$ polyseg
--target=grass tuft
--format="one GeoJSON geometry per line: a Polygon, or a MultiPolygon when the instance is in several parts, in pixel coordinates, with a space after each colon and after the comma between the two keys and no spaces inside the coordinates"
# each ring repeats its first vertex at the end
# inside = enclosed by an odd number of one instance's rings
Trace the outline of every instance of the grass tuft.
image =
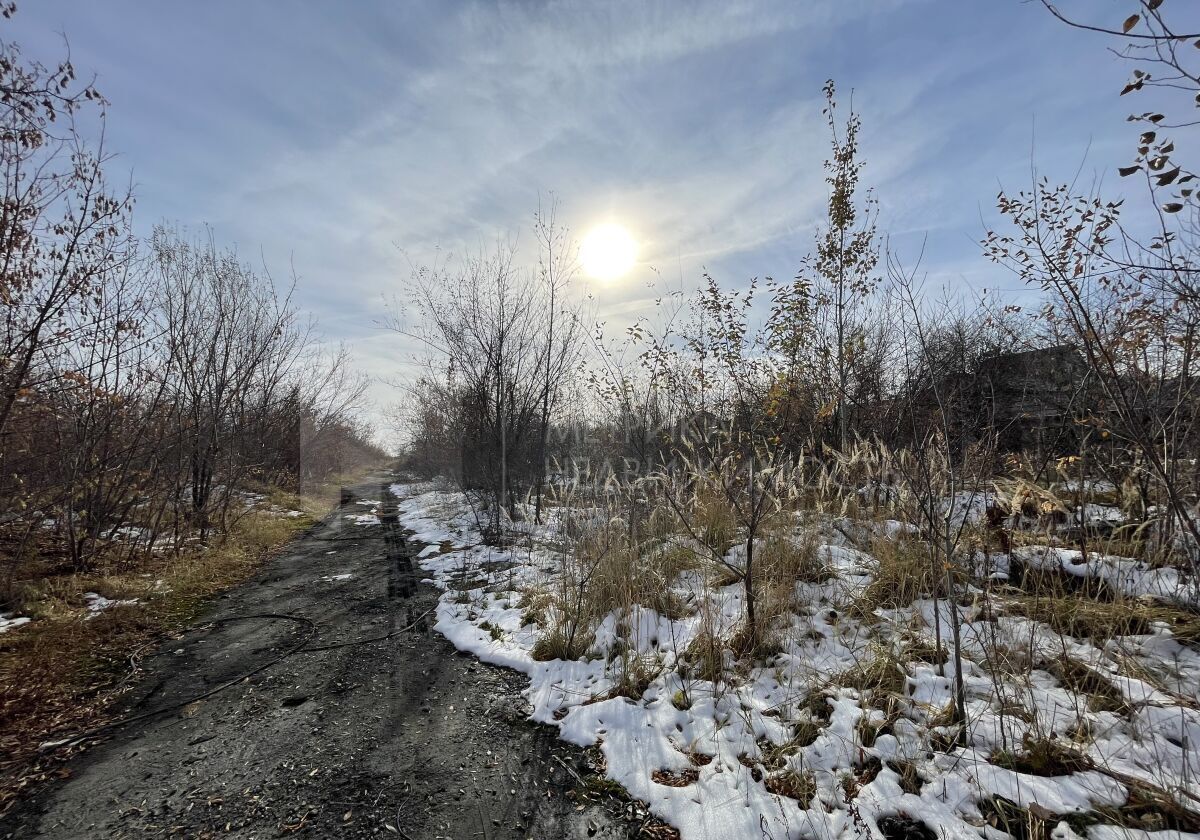
{"type": "Polygon", "coordinates": [[[906,607],[919,598],[942,591],[941,581],[933,580],[933,564],[927,543],[910,539],[875,539],[872,545],[872,553],[876,561],[873,579],[851,606],[850,613],[859,619],[867,619],[873,616],[876,610],[906,607]]]}
{"type": "Polygon", "coordinates": [[[687,674],[718,684],[724,677],[726,664],[725,659],[726,644],[719,636],[705,628],[695,636],[682,656],[687,674]]]}
{"type": "Polygon", "coordinates": [[[1092,769],[1094,764],[1083,755],[1074,750],[1064,746],[1058,739],[1026,736],[1021,751],[998,750],[989,757],[989,762],[995,766],[1025,774],[1046,777],[1063,776],[1092,769]]]}
{"type": "Polygon", "coordinates": [[[813,800],[817,793],[817,786],[814,775],[809,771],[798,773],[793,770],[787,770],[781,773],[767,777],[764,782],[764,786],[773,794],[793,799],[806,806],[813,800]]]}
{"type": "Polygon", "coordinates": [[[795,537],[784,531],[776,531],[767,535],[756,551],[755,570],[756,599],[768,617],[784,616],[796,610],[796,586],[798,582],[820,583],[832,578],[832,571],[821,558],[815,533],[807,532],[801,537],[795,537]]]}
{"type": "Polygon", "coordinates": [[[1072,657],[1065,654],[1055,659],[1039,663],[1039,667],[1049,672],[1066,688],[1085,697],[1091,710],[1117,712],[1130,710],[1124,695],[1113,682],[1100,672],[1072,657]]]}
{"type": "Polygon", "coordinates": [[[594,637],[590,631],[577,632],[573,638],[567,629],[561,626],[557,626],[537,638],[531,650],[531,657],[536,661],[549,661],[557,659],[568,660],[581,659],[594,641],[594,637]]]}
{"type": "Polygon", "coordinates": [[[1125,598],[1108,601],[1095,600],[1070,594],[1062,594],[1054,597],[1013,596],[1005,599],[1007,611],[1046,624],[1056,631],[1075,638],[1103,641],[1120,636],[1153,634],[1155,623],[1163,623],[1171,630],[1176,639],[1185,644],[1200,645],[1200,615],[1180,608],[1147,600],[1125,598]]]}

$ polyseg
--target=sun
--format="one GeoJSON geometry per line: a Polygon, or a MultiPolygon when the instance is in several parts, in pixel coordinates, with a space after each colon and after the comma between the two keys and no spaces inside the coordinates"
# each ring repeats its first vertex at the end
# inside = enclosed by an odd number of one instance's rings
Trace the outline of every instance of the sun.
{"type": "Polygon", "coordinates": [[[585,271],[594,278],[607,281],[615,280],[626,274],[634,266],[637,249],[637,243],[629,232],[622,226],[612,223],[606,223],[592,229],[583,239],[580,249],[580,261],[585,271]]]}

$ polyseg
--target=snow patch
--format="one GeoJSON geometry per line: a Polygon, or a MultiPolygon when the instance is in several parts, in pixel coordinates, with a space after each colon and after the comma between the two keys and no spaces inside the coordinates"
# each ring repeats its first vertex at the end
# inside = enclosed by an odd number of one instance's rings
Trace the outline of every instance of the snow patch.
{"type": "Polygon", "coordinates": [[[31,618],[24,616],[14,616],[7,614],[0,613],[0,633],[4,633],[10,630],[28,623],[31,621],[31,618]]]}
{"type": "Polygon", "coordinates": [[[84,618],[89,620],[94,618],[102,612],[115,607],[131,606],[139,603],[139,599],[110,599],[93,592],[84,592],[83,596],[88,613],[84,618]]]}

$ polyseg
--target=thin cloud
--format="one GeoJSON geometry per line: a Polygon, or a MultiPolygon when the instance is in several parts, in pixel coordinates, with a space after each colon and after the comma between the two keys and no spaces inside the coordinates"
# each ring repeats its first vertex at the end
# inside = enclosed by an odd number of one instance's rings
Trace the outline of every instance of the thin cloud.
{"type": "MultiPolygon", "coordinates": [[[[508,2],[372,4],[104,4],[49,0],[20,8],[13,35],[35,54],[57,55],[59,29],[70,35],[75,64],[96,69],[113,104],[108,136],[138,181],[138,222],[145,229],[162,217],[194,227],[206,222],[255,259],[261,253],[278,275],[294,264],[299,280],[297,299],[318,316],[331,340],[351,342],[364,369],[383,379],[408,362],[414,348],[378,329],[381,302],[399,291],[410,267],[527,230],[533,211],[551,190],[563,200],[561,218],[582,235],[591,224],[614,218],[634,231],[645,267],[635,280],[596,290],[614,320],[636,318],[650,269],[692,286],[706,268],[731,285],[762,275],[791,276],[809,248],[826,199],[821,164],[828,148],[819,88],[831,75],[862,115],[866,181],[877,188],[884,226],[904,248],[926,242],[926,265],[936,277],[982,287],[996,278],[991,266],[967,267],[977,254],[980,208],[989,208],[999,180],[1027,178],[1034,122],[1038,162],[1049,171],[1074,171],[1090,138],[1090,165],[1105,171],[1127,151],[1122,108],[1110,87],[1126,70],[1029,3],[940,4],[924,1],[793,3],[508,2]]],[[[396,395],[380,386],[373,392],[382,404],[396,395]]]]}

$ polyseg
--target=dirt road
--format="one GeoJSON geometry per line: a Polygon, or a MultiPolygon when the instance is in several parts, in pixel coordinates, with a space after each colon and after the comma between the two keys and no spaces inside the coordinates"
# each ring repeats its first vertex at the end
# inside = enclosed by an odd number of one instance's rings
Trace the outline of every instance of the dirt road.
{"type": "MultiPolygon", "coordinates": [[[[523,677],[460,655],[429,627],[438,592],[420,582],[413,555],[422,547],[407,544],[393,524],[361,526],[345,518],[353,503],[305,535],[267,565],[257,578],[217,599],[200,627],[164,644],[147,662],[147,678],[123,705],[123,717],[177,707],[117,729],[70,765],[70,778],[21,804],[0,823],[0,837],[94,838],[150,836],[480,838],[609,838],[633,836],[633,826],[619,817],[620,803],[580,804],[572,790],[581,787],[574,773],[587,774],[582,754],[524,719],[523,677]],[[187,701],[266,665],[266,669],[203,700],[187,701]],[[333,646],[388,635],[368,643],[333,646]]],[[[386,475],[350,490],[354,498],[383,498],[386,475]]]]}

